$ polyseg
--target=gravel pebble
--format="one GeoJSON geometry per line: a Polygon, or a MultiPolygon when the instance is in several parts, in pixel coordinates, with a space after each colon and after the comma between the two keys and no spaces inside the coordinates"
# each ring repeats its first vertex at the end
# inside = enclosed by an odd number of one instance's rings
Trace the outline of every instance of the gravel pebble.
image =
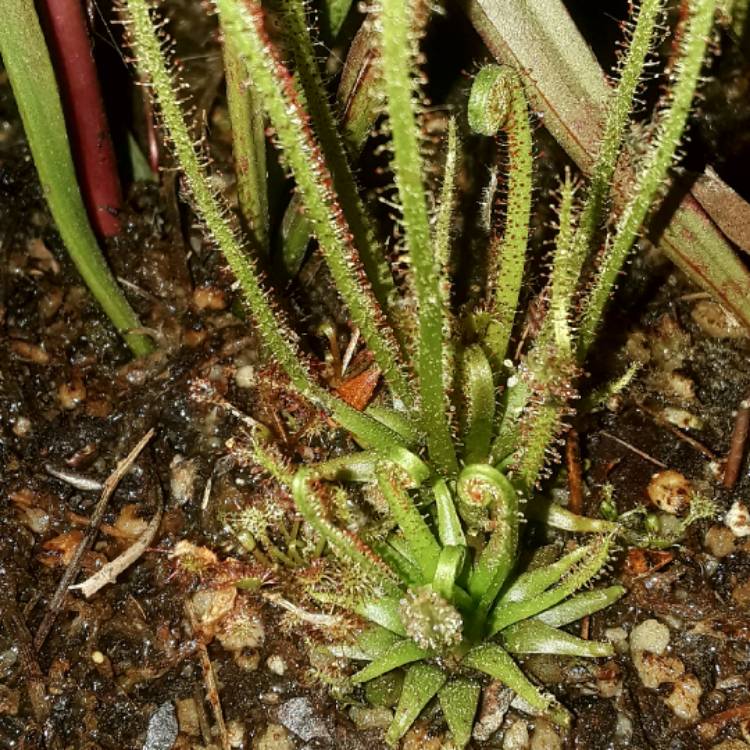
{"type": "Polygon", "coordinates": [[[670,707],[676,716],[687,721],[697,721],[700,717],[699,704],[703,691],[701,684],[695,675],[691,674],[686,674],[676,681],[672,691],[669,696],[665,699],[665,703],[670,707]]]}
{"type": "Polygon", "coordinates": [[[174,706],[169,700],[159,706],[152,715],[149,721],[146,737],[143,746],[143,750],[171,750],[178,736],[178,723],[174,706]]]}
{"type": "Polygon", "coordinates": [[[287,731],[284,727],[278,724],[269,724],[264,732],[256,737],[253,742],[253,750],[294,750],[294,744],[287,731]]]}
{"type": "Polygon", "coordinates": [[[740,501],[735,501],[730,508],[725,517],[724,521],[726,525],[733,533],[737,537],[745,537],[750,535],[750,513],[746,504],[740,501]]]}
{"type": "Polygon", "coordinates": [[[277,717],[280,723],[303,740],[307,742],[316,739],[330,739],[330,734],[325,723],[320,717],[316,715],[313,707],[308,698],[304,697],[296,697],[287,701],[280,706],[277,713],[277,717]]]}

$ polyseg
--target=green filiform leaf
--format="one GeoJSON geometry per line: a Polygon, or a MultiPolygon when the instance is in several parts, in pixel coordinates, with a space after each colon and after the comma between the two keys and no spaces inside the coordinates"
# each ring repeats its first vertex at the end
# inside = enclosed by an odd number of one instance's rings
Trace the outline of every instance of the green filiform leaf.
{"type": "Polygon", "coordinates": [[[398,481],[398,476],[392,472],[382,469],[377,472],[378,485],[387,502],[395,521],[401,529],[414,558],[417,562],[425,578],[429,581],[433,577],[440,552],[440,548],[435,538],[407,492],[403,490],[398,481]]]}
{"type": "Polygon", "coordinates": [[[382,0],[378,19],[381,37],[381,74],[386,97],[393,151],[393,167],[400,200],[406,248],[409,255],[417,301],[418,319],[416,366],[419,382],[421,424],[428,444],[430,459],[442,474],[449,476],[455,474],[458,466],[447,417],[448,411],[444,390],[446,356],[443,334],[447,324],[447,314],[440,289],[440,272],[433,248],[423,181],[424,170],[420,152],[420,134],[417,122],[414,73],[415,37],[410,24],[415,14],[414,0],[382,0]]]}

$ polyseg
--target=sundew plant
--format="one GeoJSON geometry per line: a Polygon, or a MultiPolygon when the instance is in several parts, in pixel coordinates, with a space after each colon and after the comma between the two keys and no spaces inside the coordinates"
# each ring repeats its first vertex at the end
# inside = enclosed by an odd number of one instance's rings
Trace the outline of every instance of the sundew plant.
{"type": "MultiPolygon", "coordinates": [[[[139,76],[149,86],[195,213],[228,263],[262,341],[293,389],[351,437],[350,451],[318,464],[293,463],[258,430],[252,435],[252,455],[293,497],[295,534],[271,497],[230,520],[245,545],[264,549],[268,560],[294,568],[287,607],[306,628],[319,628],[335,653],[348,655],[356,666],[350,682],[361,685],[399,669],[404,683],[386,740],[395,745],[429,702],[436,697],[457,747],[469,742],[483,681],[489,676],[512,688],[529,711],[568,725],[570,713],[524,674],[515,655],[543,653],[595,658],[612,654],[611,645],[572,636],[564,627],[612,603],[624,593],[620,586],[590,587],[606,563],[618,528],[616,522],[579,516],[541,499],[540,485],[585,381],[584,366],[619,274],[645,220],[659,203],[691,108],[714,18],[716,0],[688,0],[669,65],[669,85],[655,113],[648,142],[638,153],[628,147],[630,123],[643,74],[665,29],[665,2],[644,0],[634,8],[627,47],[621,59],[595,167],[586,186],[576,186],[568,175],[561,182],[557,228],[536,333],[520,347],[517,334],[530,239],[534,170],[531,120],[519,75],[511,68],[487,65],[476,72],[463,112],[448,122],[440,189],[429,195],[420,86],[420,41],[429,30],[431,5],[417,0],[377,0],[366,20],[377,37],[377,85],[394,186],[399,251],[396,263],[358,188],[348,144],[325,87],[311,16],[303,0],[283,0],[272,9],[280,22],[271,41],[268,9],[256,0],[215,0],[223,37],[242,220],[236,219],[210,181],[203,148],[193,140],[177,92],[181,89],[158,18],[148,0],[123,0],[122,11],[139,76]],[[370,376],[380,382],[371,404],[353,406],[325,384],[257,267],[269,249],[262,131],[266,125],[296,188],[297,232],[314,236],[349,318],[371,360],[370,376]],[[456,254],[455,215],[462,152],[459,119],[478,134],[497,138],[505,154],[497,180],[506,187],[502,207],[489,196],[492,229],[483,252],[482,289],[460,305],[454,284],[470,271],[456,254]],[[519,540],[529,515],[586,537],[570,543],[558,559],[537,567],[519,568],[519,540]],[[613,210],[610,192],[617,162],[628,164],[631,197],[619,211],[613,210]]],[[[610,388],[623,388],[628,374],[610,388]]]]}

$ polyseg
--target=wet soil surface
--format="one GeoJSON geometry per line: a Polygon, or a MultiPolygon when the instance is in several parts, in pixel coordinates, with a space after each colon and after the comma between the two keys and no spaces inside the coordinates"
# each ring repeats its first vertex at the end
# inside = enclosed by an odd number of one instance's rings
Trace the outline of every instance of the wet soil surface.
{"type": "MultiPolygon", "coordinates": [[[[86,292],[53,230],[3,79],[0,95],[0,748],[107,748],[379,748],[388,713],[363,710],[362,695],[334,697],[321,683],[335,680],[335,668],[320,663],[308,635],[298,632],[271,602],[233,583],[256,577],[259,561],[240,545],[224,521],[271,488],[232,444],[253,419],[267,425],[300,461],[321,457],[345,440],[318,413],[289,394],[281,377],[259,352],[255,336],[235,304],[230,280],[218,258],[153,183],[132,190],[123,237],[108,248],[109,258],[143,322],[160,344],[159,354],[134,363],[86,292]],[[79,583],[135,543],[155,514],[164,511],[149,547],[116,580],[88,598],[72,590],[55,607],[54,594],[100,498],[101,485],[141,437],[153,428],[155,434],[110,498],[99,532],[80,563],[79,583]],[[277,419],[279,410],[295,413],[311,439],[296,440],[277,419]]],[[[481,710],[476,747],[612,749],[750,748],[750,539],[741,517],[747,510],[750,475],[744,462],[734,488],[721,487],[736,413],[750,390],[749,340],[707,299],[664,264],[644,265],[619,318],[609,322],[613,354],[597,377],[622,371],[625,362],[639,360],[643,366],[632,388],[577,426],[584,473],[583,511],[595,515],[609,491],[620,513],[648,503],[653,474],[670,470],[717,504],[716,518],[692,524],[679,543],[660,550],[620,550],[603,580],[623,582],[629,592],[617,605],[572,629],[615,642],[617,657],[596,662],[539,656],[526,659],[526,669],[574,711],[575,723],[567,736],[511,707],[499,686],[489,686],[481,710]]],[[[410,749],[444,747],[445,726],[429,710],[403,743],[410,749]]],[[[562,538],[531,528],[527,536],[536,543],[562,544],[562,538]]],[[[306,291],[326,318],[326,292],[306,291]]],[[[315,260],[305,270],[306,283],[316,286],[315,260]]]]}

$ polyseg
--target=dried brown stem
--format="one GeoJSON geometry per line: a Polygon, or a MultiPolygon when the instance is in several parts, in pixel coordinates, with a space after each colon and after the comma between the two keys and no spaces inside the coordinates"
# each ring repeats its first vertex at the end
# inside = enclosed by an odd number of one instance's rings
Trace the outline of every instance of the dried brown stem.
{"type": "Polygon", "coordinates": [[[570,429],[567,438],[565,455],[569,490],[569,497],[568,506],[569,510],[576,514],[581,514],[583,509],[583,489],[579,435],[575,429],[570,429]]]}
{"type": "Polygon", "coordinates": [[[616,442],[645,460],[663,469],[668,469],[667,465],[653,457],[624,440],[606,431],[601,431],[600,434],[616,442]]]}
{"type": "Polygon", "coordinates": [[[725,466],[723,481],[723,486],[728,489],[732,489],[737,482],[745,453],[745,448],[750,428],[750,393],[741,402],[736,417],[730,443],[730,447],[725,466]]]}
{"type": "Polygon", "coordinates": [[[49,604],[48,609],[35,635],[33,643],[35,650],[39,651],[44,643],[62,606],[69,587],[75,579],[80,569],[82,559],[84,555],[91,547],[97,534],[107,508],[110,499],[121,480],[128,471],[143,449],[153,436],[155,431],[152,427],[142,438],[125,459],[121,460],[113,472],[104,483],[102,493],[93,513],[86,533],[76,549],[67,567],[49,604]]]}

